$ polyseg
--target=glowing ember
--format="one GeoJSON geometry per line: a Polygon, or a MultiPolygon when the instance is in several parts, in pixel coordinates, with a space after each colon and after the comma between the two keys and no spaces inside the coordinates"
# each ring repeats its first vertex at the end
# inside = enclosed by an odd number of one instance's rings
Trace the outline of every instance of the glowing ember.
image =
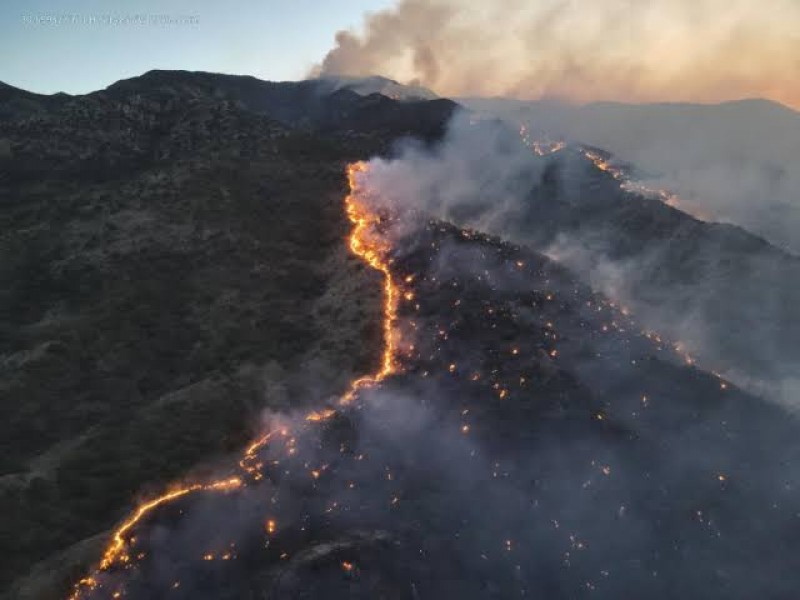
{"type": "MultiPolygon", "coordinates": [[[[169,503],[177,499],[197,491],[227,491],[238,488],[243,485],[242,479],[235,477],[206,484],[194,484],[171,491],[143,504],[113,533],[111,541],[104,553],[97,570],[104,571],[119,563],[126,563],[130,561],[130,557],[126,551],[126,535],[145,517],[159,506],[169,503]]],[[[77,583],[73,592],[70,596],[70,600],[78,600],[84,590],[94,590],[98,584],[96,576],[91,576],[82,579],[77,583]]]]}
{"type": "Polygon", "coordinates": [[[690,212],[685,205],[677,195],[664,189],[655,189],[641,183],[630,180],[623,169],[604,158],[596,152],[588,149],[582,149],[583,155],[593,163],[595,167],[611,175],[619,184],[621,189],[627,192],[644,196],[650,198],[655,198],[667,205],[687,213],[700,220],[708,220],[707,216],[701,214],[695,210],[690,212]]]}
{"type": "Polygon", "coordinates": [[[306,421],[313,422],[317,422],[326,420],[330,418],[336,414],[336,411],[332,409],[327,409],[322,411],[317,412],[317,411],[311,413],[305,417],[306,421]]]}
{"type": "Polygon", "coordinates": [[[154,509],[159,506],[196,491],[203,490],[228,490],[237,488],[243,484],[239,478],[232,478],[205,485],[201,484],[195,484],[169,492],[140,506],[129,519],[124,522],[114,533],[111,544],[106,550],[100,564],[100,570],[106,570],[119,561],[127,562],[129,557],[123,552],[126,544],[125,536],[139,521],[154,509]]]}

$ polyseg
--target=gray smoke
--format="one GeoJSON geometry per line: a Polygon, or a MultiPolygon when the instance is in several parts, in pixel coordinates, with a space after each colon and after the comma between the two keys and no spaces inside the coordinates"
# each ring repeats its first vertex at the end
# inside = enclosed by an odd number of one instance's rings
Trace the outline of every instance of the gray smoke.
{"type": "Polygon", "coordinates": [[[717,105],[684,105],[680,104],[632,105],[605,103],[575,106],[551,102],[522,102],[498,99],[461,99],[465,105],[482,113],[502,117],[514,123],[525,123],[533,135],[584,143],[610,151],[618,161],[636,166],[635,178],[652,188],[661,188],[677,194],[681,208],[704,219],[738,224],[782,247],[800,254],[800,113],[766,101],[746,101],[717,105]]]}
{"type": "MultiPolygon", "coordinates": [[[[370,188],[376,189],[387,203],[428,213],[438,218],[539,248],[576,271],[589,285],[631,308],[646,329],[655,330],[701,360],[701,366],[724,374],[753,391],[798,409],[797,384],[800,369],[793,341],[798,339],[797,292],[790,283],[800,271],[797,260],[732,229],[692,224],[691,218],[669,235],[680,235],[685,239],[648,239],[660,230],[633,231],[635,248],[620,256],[617,222],[592,215],[593,180],[599,173],[575,152],[566,151],[550,157],[538,157],[520,143],[517,135],[500,122],[476,120],[463,112],[453,119],[444,142],[433,150],[410,144],[399,149],[394,159],[374,159],[367,175],[370,188]],[[559,207],[559,226],[544,223],[554,205],[559,207]],[[573,224],[564,230],[564,213],[572,214],[573,224]],[[681,276],[681,270],[698,275],[681,276]]],[[[661,218],[667,225],[674,220],[670,213],[654,209],[656,228],[661,218]]]]}

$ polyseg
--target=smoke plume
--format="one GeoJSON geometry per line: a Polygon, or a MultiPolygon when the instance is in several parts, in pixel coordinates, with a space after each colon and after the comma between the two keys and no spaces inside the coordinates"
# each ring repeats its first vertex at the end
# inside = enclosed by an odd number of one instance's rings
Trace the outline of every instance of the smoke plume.
{"type": "Polygon", "coordinates": [[[444,0],[402,0],[396,7],[366,16],[363,32],[338,31],[335,46],[315,69],[315,74],[360,76],[379,74],[428,86],[445,95],[513,96],[520,98],[558,97],[578,102],[609,99],[629,101],[691,101],[708,102],[759,96],[800,108],[800,81],[786,77],[800,68],[800,4],[792,0],[773,0],[768,7],[750,0],[609,0],[605,2],[544,0],[533,3],[514,0],[491,2],[444,0]]]}

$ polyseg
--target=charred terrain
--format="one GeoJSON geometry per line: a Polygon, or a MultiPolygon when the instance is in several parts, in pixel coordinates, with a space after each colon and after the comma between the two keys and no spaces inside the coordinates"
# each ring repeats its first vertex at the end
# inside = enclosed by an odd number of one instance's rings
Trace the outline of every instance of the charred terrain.
{"type": "Polygon", "coordinates": [[[640,176],[682,195],[682,206],[700,211],[714,220],[735,223],[796,254],[800,251],[800,241],[797,236],[800,214],[797,199],[800,195],[800,111],[763,99],[747,99],[708,105],[685,103],[629,104],[602,102],[579,106],[550,101],[529,102],[499,99],[464,99],[457,99],[468,108],[529,126],[538,138],[565,139],[602,148],[635,165],[640,176]]]}
{"type": "Polygon", "coordinates": [[[777,398],[796,409],[800,364],[800,258],[735,225],[715,223],[682,211],[682,199],[666,190],[649,188],[630,178],[634,169],[600,149],[561,142],[541,143],[530,139],[534,152],[519,142],[520,133],[494,121],[479,121],[455,120],[441,148],[433,152],[412,148],[403,150],[400,160],[381,165],[381,177],[387,181],[394,204],[410,193],[414,204],[454,222],[470,226],[540,250],[573,270],[582,280],[632,309],[646,327],[666,335],[699,360],[706,369],[720,372],[755,391],[777,398]],[[411,172],[416,172],[418,181],[405,183],[411,172]]]}
{"type": "Polygon", "coordinates": [[[674,207],[654,197],[621,191],[618,175],[595,167],[602,153],[581,151],[565,149],[550,158],[539,184],[529,193],[524,211],[507,229],[510,238],[537,246],[579,273],[587,281],[626,303],[649,327],[681,341],[709,367],[744,383],[796,380],[800,377],[800,288],[794,283],[800,280],[800,258],[737,226],[704,221],[680,210],[680,199],[674,207]]]}
{"type": "Polygon", "coordinates": [[[799,522],[797,421],[783,409],[694,364],[694,359],[654,329],[670,310],[711,310],[734,289],[746,299],[756,283],[782,295],[786,312],[769,311],[770,325],[728,304],[710,320],[729,336],[703,348],[706,361],[763,378],[775,376],[775,363],[747,343],[748,327],[783,352],[780,369],[796,367],[789,280],[798,269],[795,258],[738,229],[701,222],[654,199],[631,193],[578,147],[540,156],[503,137],[502,151],[531,155],[517,184],[525,201],[488,219],[483,203],[454,206],[448,215],[409,198],[406,208],[387,202],[375,163],[356,163],[377,155],[402,160],[401,137],[419,138],[412,151],[436,158],[451,141],[445,127],[457,105],[445,100],[403,102],[305,82],[280,84],[203,73],[153,72],[83,97],[41,97],[7,88],[0,95],[2,262],[0,389],[3,395],[2,576],[8,598],[365,598],[519,597],[793,598],[800,586],[795,567],[799,522]],[[598,260],[632,260],[645,252],[656,257],[619,296],[627,307],[591,287],[596,267],[575,250],[564,256],[567,239],[602,247],[598,260]],[[709,296],[680,296],[681,284],[706,281],[711,268],[726,282],[709,296]],[[572,271],[554,261],[558,249],[572,271]]]}

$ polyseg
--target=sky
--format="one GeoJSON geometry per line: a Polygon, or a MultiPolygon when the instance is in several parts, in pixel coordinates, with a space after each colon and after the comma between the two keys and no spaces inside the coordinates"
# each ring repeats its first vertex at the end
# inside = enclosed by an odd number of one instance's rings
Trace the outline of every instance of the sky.
{"type": "Polygon", "coordinates": [[[1,0],[0,5],[0,81],[37,93],[84,93],[104,88],[117,80],[138,75],[152,69],[185,69],[250,75],[269,80],[301,80],[333,45],[336,31],[361,24],[364,13],[387,8],[392,0],[266,0],[254,1],[232,0],[1,0]],[[154,23],[162,14],[178,20],[170,24],[154,23]],[[110,23],[110,16],[129,17],[128,23],[110,23]],[[143,24],[134,20],[143,15],[143,24]]]}
{"type": "Polygon", "coordinates": [[[506,96],[524,99],[555,98],[579,103],[603,100],[634,102],[716,102],[761,96],[800,110],[800,0],[491,0],[187,0],[1,0],[0,5],[0,81],[41,93],[85,93],[155,68],[197,70],[251,75],[268,80],[298,80],[318,72],[333,75],[384,75],[405,83],[419,83],[445,96],[506,96]]]}

